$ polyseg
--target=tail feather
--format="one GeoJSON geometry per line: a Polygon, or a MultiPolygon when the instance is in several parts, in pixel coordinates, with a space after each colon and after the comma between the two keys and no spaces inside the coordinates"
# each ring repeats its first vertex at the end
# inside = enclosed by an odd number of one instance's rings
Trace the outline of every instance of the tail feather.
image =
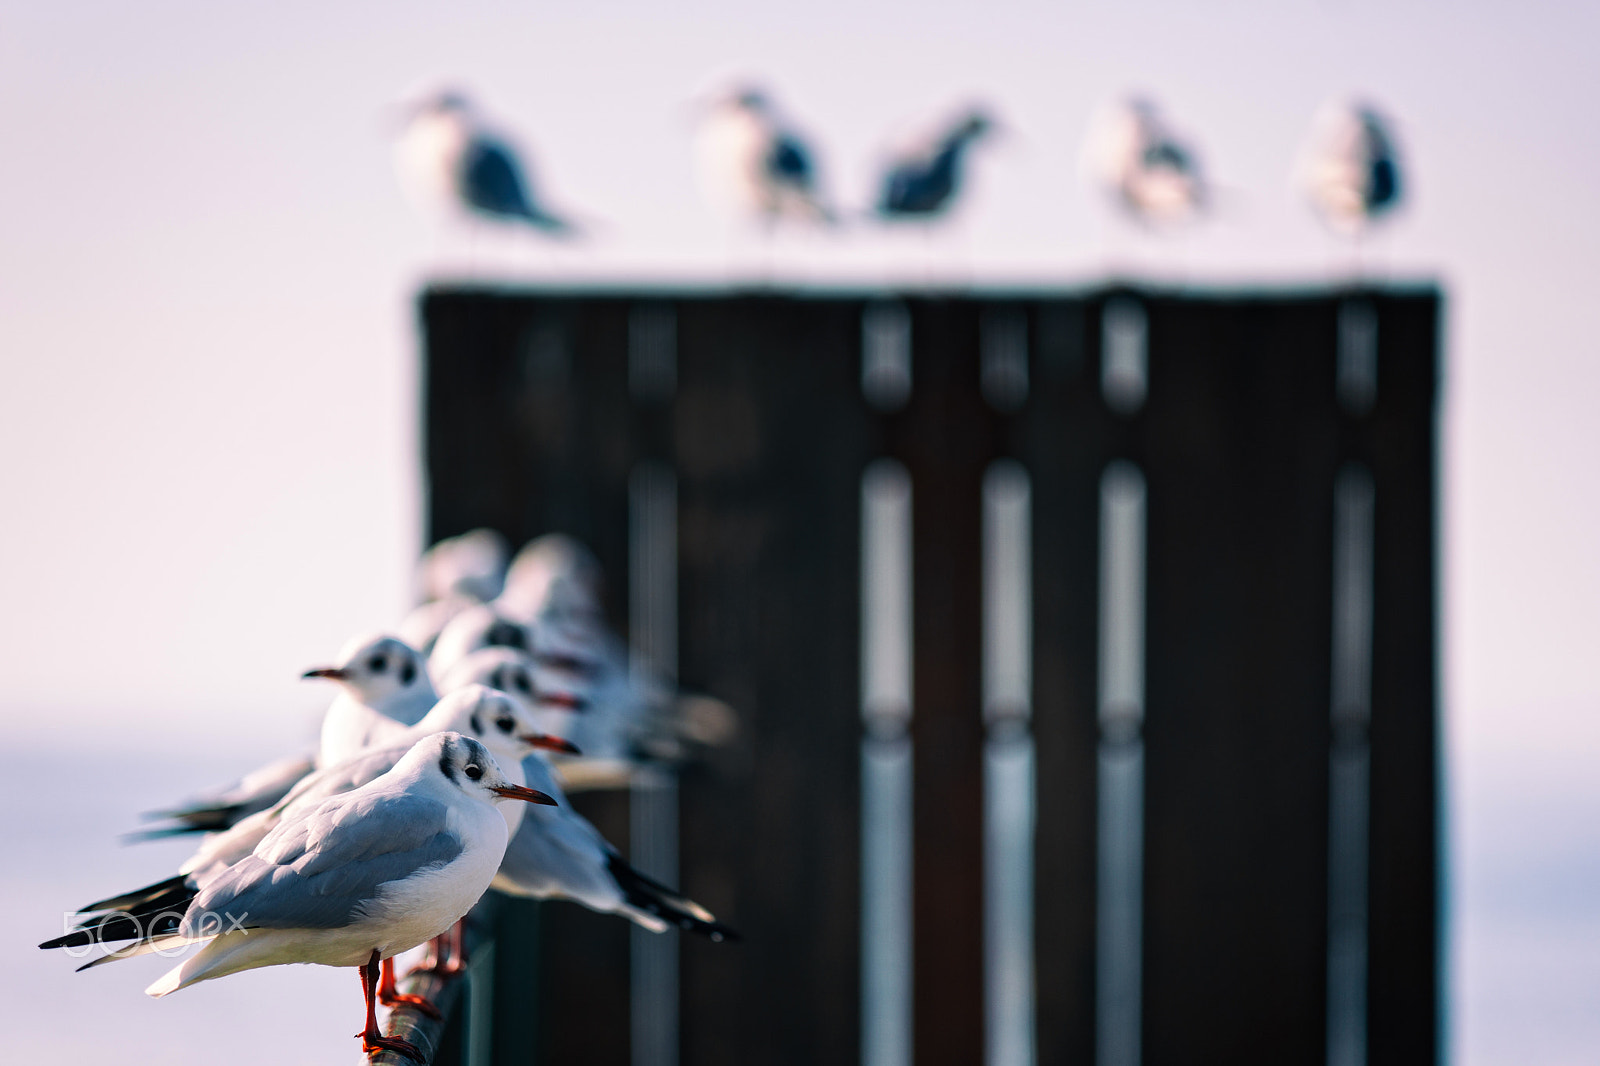
{"type": "Polygon", "coordinates": [[[94,908],[105,912],[88,916],[69,933],[39,944],[42,949],[82,947],[125,940],[138,940],[171,934],[176,931],[198,890],[184,882],[183,878],[177,878],[116,899],[124,904],[113,908],[98,903],[94,908]]]}
{"type": "Polygon", "coordinates": [[[110,963],[159,951],[177,951],[190,944],[203,943],[207,938],[188,938],[176,935],[168,935],[142,940],[108,953],[79,966],[75,972],[81,972],[110,963]]]}
{"type": "Polygon", "coordinates": [[[608,870],[630,906],[686,931],[697,933],[713,941],[739,941],[743,938],[732,928],[717,921],[706,909],[636,870],[614,852],[608,860],[608,870]]]}

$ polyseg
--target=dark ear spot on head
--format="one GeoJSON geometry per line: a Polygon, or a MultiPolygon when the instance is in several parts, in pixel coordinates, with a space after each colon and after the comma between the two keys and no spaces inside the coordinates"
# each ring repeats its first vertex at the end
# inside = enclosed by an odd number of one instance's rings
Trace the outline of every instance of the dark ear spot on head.
{"type": "Polygon", "coordinates": [[[402,684],[408,686],[415,680],[417,673],[416,667],[409,657],[403,660],[399,673],[399,678],[402,684]]]}
{"type": "Polygon", "coordinates": [[[455,768],[453,762],[453,746],[452,741],[446,739],[442,747],[442,752],[439,766],[445,777],[453,783],[455,779],[455,768]]]}
{"type": "Polygon", "coordinates": [[[485,636],[486,643],[492,646],[504,646],[528,651],[526,635],[522,627],[508,621],[498,620],[490,627],[485,636]]]}
{"type": "Polygon", "coordinates": [[[474,733],[480,735],[484,732],[480,716],[477,711],[474,711],[469,718],[469,723],[471,728],[474,733]]]}

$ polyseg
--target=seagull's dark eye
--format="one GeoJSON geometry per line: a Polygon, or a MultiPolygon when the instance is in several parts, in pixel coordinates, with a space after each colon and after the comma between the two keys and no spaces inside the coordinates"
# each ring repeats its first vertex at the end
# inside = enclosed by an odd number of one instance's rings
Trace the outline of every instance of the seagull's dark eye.
{"type": "Polygon", "coordinates": [[[496,727],[503,733],[508,734],[512,733],[516,724],[514,719],[510,717],[498,717],[495,722],[496,727]]]}
{"type": "Polygon", "coordinates": [[[369,670],[375,674],[383,674],[386,670],[389,663],[385,655],[375,655],[369,659],[367,665],[369,670]]]}
{"type": "Polygon", "coordinates": [[[399,678],[402,685],[409,685],[415,680],[417,672],[415,664],[411,660],[407,659],[402,662],[399,672],[399,678]]]}
{"type": "Polygon", "coordinates": [[[474,781],[480,780],[484,773],[483,768],[475,764],[468,764],[465,769],[465,773],[468,778],[474,781]]]}
{"type": "Polygon", "coordinates": [[[516,690],[527,695],[532,695],[532,688],[530,680],[528,676],[525,672],[519,671],[514,675],[513,684],[516,690]]]}

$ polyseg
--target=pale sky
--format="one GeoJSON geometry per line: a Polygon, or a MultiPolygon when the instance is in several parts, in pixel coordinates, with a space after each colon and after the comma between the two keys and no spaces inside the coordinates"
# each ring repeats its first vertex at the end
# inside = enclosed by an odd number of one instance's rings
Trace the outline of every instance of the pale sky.
{"type": "Polygon", "coordinates": [[[420,530],[417,352],[410,303],[420,277],[444,263],[498,276],[715,281],[760,255],[701,202],[692,177],[689,101],[728,73],[757,73],[818,145],[836,198],[863,205],[884,142],[968,99],[986,99],[1017,133],[978,158],[970,204],[956,226],[933,242],[871,234],[782,240],[771,255],[780,278],[863,283],[910,275],[1084,283],[1114,261],[1195,283],[1326,278],[1344,258],[1289,187],[1289,171],[1315,109],[1336,94],[1367,93],[1396,116],[1415,201],[1373,254],[1389,275],[1441,280],[1449,297],[1444,422],[1445,668],[1456,928],[1454,1037],[1462,1063],[1512,1062],[1517,1048],[1554,1062],[1598,1041],[1600,997],[1599,904],[1546,905],[1514,871],[1538,868],[1599,900],[1600,612],[1600,360],[1596,360],[1600,65],[1592,60],[1600,13],[1574,5],[1202,2],[944,4],[831,0],[763,9],[726,0],[651,5],[371,4],[55,3],[0,3],[0,99],[6,119],[0,162],[0,494],[10,505],[1,547],[0,710],[16,736],[86,726],[109,742],[129,734],[238,746],[258,734],[271,753],[304,735],[324,696],[295,678],[357,630],[389,625],[404,607],[420,530]],[[596,240],[571,250],[490,235],[469,246],[413,214],[393,181],[386,108],[411,87],[442,76],[463,82],[528,149],[549,199],[595,222],[596,240]],[[1095,106],[1131,88],[1150,92],[1193,137],[1225,195],[1223,216],[1170,245],[1127,237],[1078,177],[1079,140],[1095,106]],[[1581,1021],[1550,1023],[1551,1001],[1581,1021]]]}

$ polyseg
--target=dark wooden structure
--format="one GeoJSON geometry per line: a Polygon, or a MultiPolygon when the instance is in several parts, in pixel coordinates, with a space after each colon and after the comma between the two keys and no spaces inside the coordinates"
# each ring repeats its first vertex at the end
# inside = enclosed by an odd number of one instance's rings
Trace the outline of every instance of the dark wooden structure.
{"type": "MultiPolygon", "coordinates": [[[[496,527],[513,543],[556,529],[576,535],[596,550],[612,580],[607,607],[627,630],[630,475],[642,462],[668,465],[677,478],[679,683],[736,707],[742,729],[680,777],[681,887],[745,933],[738,947],[685,938],[680,948],[680,1061],[700,1065],[853,1063],[861,1058],[860,700],[862,472],[874,458],[898,459],[912,482],[915,1062],[969,1066],[984,1061],[981,490],[989,463],[1008,456],[1032,479],[1033,696],[1036,779],[1034,959],[1038,1063],[1095,1062],[1101,484],[1109,463],[1137,464],[1147,486],[1140,1062],[1321,1063],[1329,1058],[1330,755],[1342,742],[1371,752],[1364,826],[1364,1060],[1377,1066],[1435,1061],[1439,1010],[1436,684],[1436,409],[1441,301],[1433,290],[1233,294],[1105,289],[1070,293],[891,294],[909,317],[911,389],[906,403],[882,411],[863,396],[863,316],[891,293],[779,293],[429,290],[419,303],[425,358],[428,533],[434,539],[479,526],[496,527]],[[1370,704],[1348,727],[1333,713],[1336,484],[1352,468],[1371,480],[1370,704]],[[1143,313],[1144,391],[1132,405],[1109,395],[1104,359],[1109,301],[1134,301],[1143,313]],[[994,313],[1023,324],[1025,375],[1006,403],[984,388],[984,325],[994,313]],[[1354,302],[1375,345],[1367,366],[1346,367],[1340,332],[1354,302]],[[671,332],[665,366],[641,365],[636,334],[646,320],[671,332]]],[[[508,903],[500,908],[493,1062],[621,1064],[629,1061],[629,933],[624,923],[571,905],[508,903]]],[[[582,808],[619,847],[628,848],[625,794],[584,797],[582,808]]]]}

